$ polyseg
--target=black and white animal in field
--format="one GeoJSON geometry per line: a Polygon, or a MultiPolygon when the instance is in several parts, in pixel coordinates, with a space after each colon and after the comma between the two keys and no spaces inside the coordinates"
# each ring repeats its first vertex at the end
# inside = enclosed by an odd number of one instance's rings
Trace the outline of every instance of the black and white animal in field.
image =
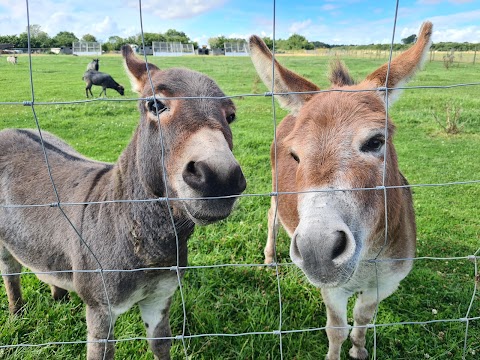
{"type": "Polygon", "coordinates": [[[19,273],[24,265],[35,272],[39,278],[49,284],[54,298],[61,298],[74,290],[86,304],[87,340],[87,360],[112,360],[114,356],[113,328],[117,317],[138,303],[150,347],[156,359],[170,360],[171,335],[169,312],[172,297],[179,284],[177,272],[171,268],[187,266],[187,240],[193,232],[195,224],[204,225],[226,218],[232,211],[236,197],[244,191],[246,183],[243,173],[232,152],[233,146],[230,124],[235,118],[235,107],[212,79],[200,73],[182,68],[162,69],[148,63],[153,88],[147,75],[146,64],[135,56],[130,47],[124,47],[122,51],[126,66],[139,97],[140,120],[130,142],[115,164],[89,160],[52,134],[43,131],[43,143],[35,130],[8,129],[0,132],[0,268],[6,288],[10,312],[14,314],[22,310],[23,304],[19,273]],[[46,152],[58,195],[62,202],[85,204],[80,206],[46,207],[10,206],[19,205],[55,203],[59,200],[53,193],[49,172],[45,165],[42,143],[46,152]],[[135,270],[100,272],[95,269],[135,270]],[[65,220],[64,213],[69,217],[76,230],[65,220]],[[127,201],[136,199],[153,199],[157,201],[127,201]],[[163,201],[167,195],[175,200],[163,201]]]}
{"type": "Polygon", "coordinates": [[[120,95],[124,96],[124,87],[116,82],[109,74],[104,73],[93,70],[87,70],[82,78],[86,83],[86,87],[85,89],[87,98],[89,97],[88,93],[93,97],[91,89],[92,85],[101,86],[103,91],[99,94],[99,98],[104,92],[106,98],[106,89],[109,88],[116,90],[120,95]]]}
{"type": "Polygon", "coordinates": [[[8,56],[7,58],[7,62],[11,64],[16,65],[18,63],[18,59],[17,56],[8,56]]]}
{"type": "Polygon", "coordinates": [[[88,63],[86,71],[90,70],[99,71],[99,59],[97,58],[98,59],[93,59],[92,61],[88,63]]]}

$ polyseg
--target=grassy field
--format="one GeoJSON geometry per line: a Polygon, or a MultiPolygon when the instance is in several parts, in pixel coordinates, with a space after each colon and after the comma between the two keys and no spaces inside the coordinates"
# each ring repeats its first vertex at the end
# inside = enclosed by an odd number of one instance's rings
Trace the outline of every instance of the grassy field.
{"type": "MultiPolygon", "coordinates": [[[[280,323],[278,286],[281,290],[281,329],[286,331],[314,329],[326,325],[325,309],[318,290],[311,286],[296,267],[288,265],[281,267],[278,284],[275,272],[259,267],[225,267],[188,270],[183,282],[186,318],[186,335],[213,334],[238,334],[279,330],[280,323]]],[[[408,89],[390,111],[397,126],[396,146],[402,171],[411,184],[432,184],[480,179],[480,85],[445,89],[408,89]],[[461,108],[459,121],[462,128],[459,134],[449,136],[435,120],[433,114],[445,119],[447,106],[461,108]]],[[[9,317],[5,290],[0,287],[0,359],[81,359],[85,357],[85,343],[27,347],[1,347],[5,345],[84,341],[86,337],[84,306],[74,293],[69,301],[54,303],[47,287],[32,275],[22,277],[27,310],[21,317],[9,317]]],[[[480,291],[475,292],[475,264],[468,260],[416,260],[413,272],[402,282],[398,291],[380,305],[376,324],[458,319],[466,317],[473,296],[469,317],[480,317],[480,291]]],[[[414,188],[414,197],[418,228],[418,257],[463,257],[474,254],[480,247],[480,184],[414,188]]],[[[108,102],[100,102],[61,105],[39,105],[35,107],[41,127],[61,137],[83,154],[102,161],[115,161],[129,140],[138,120],[136,101],[108,102]]],[[[266,214],[270,200],[268,196],[242,197],[233,215],[221,223],[197,229],[189,242],[189,265],[258,264],[263,263],[263,248],[267,233],[266,214]]],[[[458,321],[388,326],[376,328],[376,358],[381,359],[462,359],[477,359],[480,353],[480,319],[468,323],[467,352],[463,353],[466,323],[458,321]]],[[[323,329],[275,335],[201,336],[184,340],[189,359],[281,359],[280,343],[284,359],[320,359],[327,353],[327,339],[323,329]]],[[[238,109],[236,122],[232,126],[236,156],[243,168],[248,184],[246,194],[268,194],[270,190],[269,146],[273,136],[271,97],[239,97],[234,100],[238,109]]],[[[66,56],[36,56],[32,58],[35,102],[84,100],[85,96],[82,74],[90,58],[66,56]]],[[[203,72],[212,77],[228,95],[266,92],[248,58],[202,57],[180,58],[151,58],[152,62],[163,68],[182,66],[203,72]]],[[[117,359],[154,359],[145,340],[127,340],[145,336],[142,322],[136,307],[119,318],[116,325],[117,359]]],[[[0,57],[0,102],[31,101],[28,58],[21,55],[15,68],[0,57]]],[[[466,64],[446,70],[440,61],[428,64],[409,85],[447,85],[479,81],[480,67],[466,64]]],[[[279,61],[325,88],[328,59],[317,57],[281,57],[279,61]]],[[[29,106],[0,104],[0,128],[36,126],[29,106]]],[[[126,87],[125,98],[135,98],[119,56],[101,56],[100,68],[126,87]]],[[[345,59],[355,78],[360,79],[378,67],[382,61],[371,59],[345,59]]],[[[180,295],[177,291],[171,314],[172,331],[175,335],[182,334],[183,310],[180,295]]],[[[279,237],[278,256],[280,263],[289,262],[289,238],[282,230],[279,237]]],[[[182,341],[173,342],[172,359],[185,359],[182,341]]],[[[367,348],[373,353],[374,337],[371,329],[367,339],[367,348]]],[[[108,89],[109,98],[118,99],[121,95],[108,89]]],[[[277,122],[286,114],[277,109],[277,122]]],[[[343,357],[347,358],[348,340],[344,345],[343,357]]]]}

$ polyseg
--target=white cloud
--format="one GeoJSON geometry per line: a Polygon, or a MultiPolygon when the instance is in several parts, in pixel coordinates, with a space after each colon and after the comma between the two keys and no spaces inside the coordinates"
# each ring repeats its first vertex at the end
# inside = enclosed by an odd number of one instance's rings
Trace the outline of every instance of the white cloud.
{"type": "Polygon", "coordinates": [[[262,31],[261,30],[260,35],[262,38],[265,37],[273,38],[273,34],[272,32],[268,32],[268,33],[264,31],[262,31]]]}
{"type": "Polygon", "coordinates": [[[475,43],[480,42],[480,26],[471,26],[466,28],[460,29],[446,29],[433,32],[432,40],[435,42],[473,42],[475,43]]]}
{"type": "Polygon", "coordinates": [[[436,5],[442,2],[444,0],[419,0],[417,3],[417,4],[422,5],[436,5]]]}
{"type": "Polygon", "coordinates": [[[454,13],[444,16],[435,16],[430,18],[435,27],[443,27],[454,26],[471,23],[472,24],[478,24],[478,20],[480,19],[480,9],[476,10],[464,12],[454,13]]]}
{"type": "MultiPolygon", "coordinates": [[[[480,24],[477,22],[480,17],[480,10],[472,10],[474,11],[455,13],[445,16],[434,16],[430,18],[434,26],[432,38],[433,42],[469,42],[476,43],[480,42],[480,24]]],[[[417,27],[407,27],[402,30],[402,38],[417,32],[420,25],[419,23],[417,27]]]]}
{"type": "Polygon", "coordinates": [[[309,27],[310,27],[311,23],[312,23],[311,19],[307,19],[307,20],[299,22],[293,22],[289,28],[289,32],[292,33],[301,33],[301,32],[309,27]]]}
{"type": "Polygon", "coordinates": [[[247,39],[253,34],[249,33],[248,34],[242,33],[244,34],[236,33],[232,33],[228,35],[227,38],[232,38],[243,39],[247,39]]]}
{"type": "Polygon", "coordinates": [[[417,3],[419,5],[437,5],[443,2],[447,2],[453,4],[464,4],[473,2],[475,0],[446,0],[448,1],[442,0],[418,0],[417,3]]]}
{"type": "MultiPolygon", "coordinates": [[[[171,0],[167,1],[153,0],[142,1],[142,11],[148,13],[148,12],[162,19],[168,19],[189,18],[206,12],[224,5],[227,0],[171,0]]],[[[138,9],[138,2],[129,2],[129,6],[138,9]]]]}
{"type": "MultiPolygon", "coordinates": [[[[75,0],[29,0],[30,24],[38,24],[52,37],[61,31],[71,31],[79,38],[88,32],[99,39],[106,40],[111,35],[128,36],[137,34],[140,30],[138,2],[133,0],[120,1],[114,8],[109,2],[100,2],[93,0],[85,0],[81,1],[75,0]]],[[[159,22],[159,18],[165,20],[184,18],[191,18],[220,7],[228,0],[171,0],[167,1],[153,0],[143,0],[142,5],[143,20],[146,27],[145,31],[166,31],[167,21],[159,22]]],[[[19,34],[25,31],[27,22],[25,4],[19,5],[17,0],[0,0],[0,7],[5,8],[0,15],[0,34],[19,34]]]]}
{"type": "Polygon", "coordinates": [[[209,49],[209,45],[208,41],[210,37],[211,36],[204,35],[203,33],[203,35],[196,37],[195,37],[191,40],[198,43],[197,44],[201,47],[206,44],[209,49]]]}
{"type": "Polygon", "coordinates": [[[106,37],[110,35],[108,34],[118,34],[121,32],[116,22],[111,19],[110,16],[105,16],[103,20],[97,23],[92,24],[91,27],[92,30],[88,33],[97,34],[101,37],[106,37]]]}
{"type": "Polygon", "coordinates": [[[320,9],[324,11],[330,11],[334,10],[338,8],[338,6],[331,4],[326,4],[320,7],[320,9]]]}
{"type": "MultiPolygon", "coordinates": [[[[209,38],[221,34],[230,37],[246,38],[252,33],[272,37],[273,22],[268,9],[263,12],[254,11],[250,8],[245,8],[239,3],[226,5],[229,0],[142,0],[143,29],[147,32],[166,32],[170,27],[184,32],[200,45],[207,44],[209,38]],[[209,11],[216,15],[210,16],[209,11]]],[[[114,35],[125,37],[138,34],[140,30],[138,4],[137,0],[122,0],[113,8],[111,3],[92,0],[29,0],[30,24],[37,24],[52,37],[61,31],[71,31],[79,38],[88,33],[103,41],[114,35]]],[[[367,18],[353,20],[348,16],[311,17],[310,12],[292,12],[287,18],[277,17],[275,37],[286,39],[293,33],[301,34],[311,41],[317,40],[333,44],[354,44],[389,43],[392,31],[392,18],[390,13],[384,12],[384,18],[372,20],[367,18]]],[[[437,6],[428,6],[429,13],[426,17],[419,13],[419,7],[399,8],[396,42],[407,36],[417,33],[422,19],[430,19],[434,24],[434,42],[447,41],[459,41],[480,42],[479,27],[480,9],[455,13],[456,6],[451,3],[460,3],[468,0],[442,0],[443,4],[449,6],[450,15],[435,16],[437,6]]],[[[25,31],[27,22],[25,6],[19,6],[17,0],[0,0],[0,34],[4,35],[19,34],[25,31]]],[[[425,4],[441,0],[418,0],[416,4],[421,1],[425,4]]],[[[338,1],[323,4],[338,6],[338,1]]],[[[382,7],[378,6],[371,10],[375,13],[382,7]]]]}

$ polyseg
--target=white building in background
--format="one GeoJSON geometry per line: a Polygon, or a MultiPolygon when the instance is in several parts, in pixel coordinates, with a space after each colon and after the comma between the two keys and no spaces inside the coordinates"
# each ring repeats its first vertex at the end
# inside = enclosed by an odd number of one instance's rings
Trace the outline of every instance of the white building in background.
{"type": "Polygon", "coordinates": [[[193,44],[184,44],[177,42],[152,42],[152,48],[154,56],[176,56],[191,55],[195,55],[194,47],[193,44]]]}
{"type": "Polygon", "coordinates": [[[224,45],[225,56],[249,56],[249,50],[248,45],[246,41],[241,41],[237,42],[225,42],[224,45]]]}
{"type": "Polygon", "coordinates": [[[80,41],[78,42],[73,42],[72,47],[72,53],[75,55],[97,56],[102,54],[101,42],[94,42],[80,41]]]}

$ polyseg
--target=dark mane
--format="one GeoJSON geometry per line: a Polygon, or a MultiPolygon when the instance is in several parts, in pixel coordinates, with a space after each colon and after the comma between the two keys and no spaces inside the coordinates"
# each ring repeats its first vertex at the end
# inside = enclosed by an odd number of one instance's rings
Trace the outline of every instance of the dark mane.
{"type": "Polygon", "coordinates": [[[330,63],[329,79],[332,85],[340,87],[354,85],[355,83],[354,79],[350,75],[348,70],[345,64],[341,60],[337,58],[330,63]]]}

